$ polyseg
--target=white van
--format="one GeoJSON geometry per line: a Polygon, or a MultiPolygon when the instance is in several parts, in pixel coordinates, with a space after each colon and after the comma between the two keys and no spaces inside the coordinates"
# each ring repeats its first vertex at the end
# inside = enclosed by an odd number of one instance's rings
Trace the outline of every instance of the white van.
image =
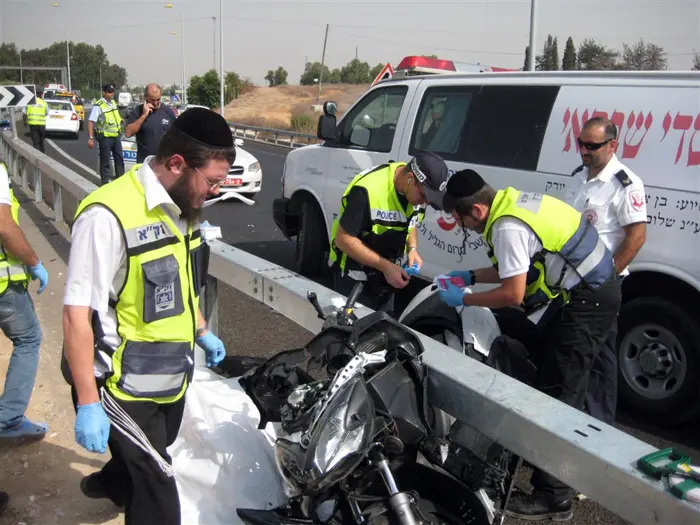
{"type": "MultiPolygon", "coordinates": [[[[647,242],[630,267],[631,274],[624,282],[619,339],[620,399],[629,407],[664,422],[685,420],[700,410],[700,194],[700,72],[526,72],[470,74],[450,73],[383,80],[368,90],[335,125],[332,104],[326,103],[319,123],[320,145],[310,145],[289,152],[282,177],[284,197],[273,202],[274,222],[290,238],[296,237],[296,271],[315,277],[325,265],[329,233],[347,183],[360,171],[387,161],[406,161],[422,149],[441,154],[452,172],[471,166],[497,189],[512,186],[520,190],[544,192],[565,199],[572,171],[581,164],[576,140],[583,122],[594,115],[606,115],[619,125],[618,158],[645,181],[648,215],[647,242]],[[434,118],[443,118],[436,131],[430,129],[434,118]]],[[[481,236],[463,232],[450,217],[429,210],[420,226],[419,251],[425,263],[421,273],[427,278],[458,268],[476,268],[490,265],[481,236]]]]}
{"type": "Polygon", "coordinates": [[[125,108],[130,104],[133,102],[133,97],[131,93],[129,92],[120,92],[118,95],[117,101],[119,109],[120,108],[125,108]]]}

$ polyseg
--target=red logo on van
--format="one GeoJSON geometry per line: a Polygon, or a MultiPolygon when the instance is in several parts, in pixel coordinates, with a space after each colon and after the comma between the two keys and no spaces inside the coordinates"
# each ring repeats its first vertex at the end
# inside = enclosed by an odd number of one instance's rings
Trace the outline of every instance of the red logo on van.
{"type": "Polygon", "coordinates": [[[442,216],[437,219],[437,223],[443,230],[447,231],[451,231],[457,224],[454,218],[450,216],[447,218],[442,216]]]}
{"type": "MultiPolygon", "coordinates": [[[[567,108],[563,117],[564,128],[561,133],[565,137],[563,151],[568,152],[572,150],[572,144],[577,154],[579,150],[577,142],[583,124],[591,118],[599,116],[612,120],[618,128],[618,138],[621,148],[617,150],[621,159],[633,159],[637,156],[650,129],[654,123],[654,117],[650,111],[632,111],[627,114],[615,110],[610,114],[604,111],[584,109],[581,113],[577,108],[567,108]]],[[[694,150],[693,143],[696,135],[700,129],[700,114],[695,116],[676,113],[675,118],[668,111],[661,124],[664,131],[662,143],[672,131],[683,132],[674,134],[678,139],[678,146],[675,158],[674,165],[679,162],[685,151],[687,151],[686,167],[700,165],[700,150],[694,150]],[[686,135],[690,136],[686,142],[686,135]]]]}

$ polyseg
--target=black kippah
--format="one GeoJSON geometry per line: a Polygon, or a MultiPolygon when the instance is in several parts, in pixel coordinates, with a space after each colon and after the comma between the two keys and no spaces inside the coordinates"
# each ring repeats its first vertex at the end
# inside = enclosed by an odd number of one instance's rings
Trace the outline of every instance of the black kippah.
{"type": "Polygon", "coordinates": [[[192,108],[183,112],[175,121],[173,126],[193,140],[205,146],[212,148],[232,148],[234,144],[232,133],[224,118],[220,114],[205,108],[192,108]]]}
{"type": "Polygon", "coordinates": [[[485,182],[481,176],[478,173],[471,169],[465,169],[453,174],[448,180],[446,190],[445,192],[456,199],[472,196],[485,187],[485,182]]]}

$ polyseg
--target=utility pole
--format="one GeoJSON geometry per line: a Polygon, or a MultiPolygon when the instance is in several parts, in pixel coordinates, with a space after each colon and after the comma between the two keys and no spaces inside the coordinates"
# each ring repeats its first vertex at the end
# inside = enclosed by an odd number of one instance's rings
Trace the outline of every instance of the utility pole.
{"type": "Polygon", "coordinates": [[[358,57],[358,46],[356,46],[355,61],[355,76],[356,82],[358,82],[359,84],[358,69],[359,62],[358,57]]]}
{"type": "Polygon", "coordinates": [[[68,85],[68,92],[72,91],[71,81],[70,58],[70,49],[68,37],[68,35],[66,32],[66,37],[67,59],[67,63],[68,85]]]}
{"type": "Polygon", "coordinates": [[[213,69],[216,70],[216,17],[214,16],[212,17],[213,25],[213,69]]]}
{"type": "Polygon", "coordinates": [[[534,71],[535,67],[536,47],[535,47],[537,24],[536,26],[536,18],[537,0],[531,0],[530,34],[529,43],[528,66],[528,71],[534,71]]]}
{"type": "Polygon", "coordinates": [[[225,88],[224,77],[224,60],[223,51],[224,33],[223,22],[224,18],[223,13],[223,0],[220,0],[220,16],[219,14],[220,29],[219,33],[220,49],[219,53],[220,55],[220,112],[223,118],[224,116],[224,92],[225,88]]]}
{"type": "Polygon", "coordinates": [[[19,56],[20,74],[20,84],[24,84],[23,79],[22,59],[22,50],[19,50],[19,56]]]}
{"type": "Polygon", "coordinates": [[[329,26],[329,24],[326,24],[325,34],[322,54],[321,69],[319,75],[318,89],[317,100],[317,106],[320,102],[320,98],[323,71],[325,62],[325,57],[327,41],[329,26]]]}

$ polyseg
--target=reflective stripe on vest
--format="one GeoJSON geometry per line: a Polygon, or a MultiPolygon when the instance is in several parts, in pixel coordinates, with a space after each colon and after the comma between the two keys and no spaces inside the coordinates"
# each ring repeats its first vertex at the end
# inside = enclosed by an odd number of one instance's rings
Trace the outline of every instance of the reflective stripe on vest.
{"type": "Polygon", "coordinates": [[[199,292],[206,274],[206,244],[202,242],[200,231],[190,229],[185,237],[160,205],[149,211],[146,205],[144,189],[138,177],[139,163],[117,180],[94,191],[80,203],[75,219],[89,206],[102,205],[114,215],[122,231],[126,244],[126,274],[116,300],[110,300],[110,308],[114,309],[117,321],[117,331],[122,341],[111,357],[113,373],[106,381],[106,386],[114,397],[124,401],[146,400],[162,403],[173,403],[184,395],[192,376],[194,364],[194,341],[198,320],[199,292]]]}
{"type": "Polygon", "coordinates": [[[98,119],[96,127],[96,132],[105,136],[106,137],[116,137],[120,135],[122,118],[118,110],[118,106],[114,102],[108,103],[104,99],[100,99],[97,104],[103,114],[98,119]]]}
{"type": "Polygon", "coordinates": [[[515,217],[529,226],[543,245],[543,249],[532,258],[527,277],[527,285],[524,303],[526,309],[538,306],[562,294],[567,301],[569,293],[560,286],[569,267],[575,269],[582,281],[591,288],[597,288],[615,275],[613,257],[593,226],[576,210],[564,202],[548,195],[518,191],[511,187],[504,190],[498,191],[492,205],[484,233],[484,237],[489,247],[489,257],[497,265],[492,242],[492,227],[495,221],[504,217],[515,217]],[[544,258],[547,253],[560,255],[565,263],[559,275],[553,276],[546,275],[544,258]]]}
{"type": "Polygon", "coordinates": [[[27,124],[37,126],[45,126],[46,122],[46,117],[48,110],[48,106],[46,102],[40,98],[36,98],[36,105],[27,106],[27,124]]]}
{"type": "MultiPolygon", "coordinates": [[[[11,282],[17,283],[26,287],[30,278],[27,267],[21,261],[5,250],[4,246],[0,242],[0,296],[6,291],[11,282]]],[[[11,203],[10,207],[12,219],[19,228],[19,203],[16,198],[13,191],[11,181],[8,173],[9,192],[11,203]]],[[[4,162],[0,164],[5,168],[4,162]]]]}
{"type": "MultiPolygon", "coordinates": [[[[356,175],[347,187],[342,197],[340,211],[333,223],[330,242],[329,267],[338,264],[342,275],[346,273],[347,254],[338,251],[335,242],[340,221],[345,209],[347,196],[353,187],[362,187],[366,189],[369,200],[371,231],[367,235],[380,236],[388,232],[405,231],[406,235],[424,218],[424,210],[416,210],[411,203],[407,203],[406,208],[402,208],[394,184],[394,176],[397,168],[406,163],[391,163],[372,167],[356,175]]],[[[354,270],[347,275],[356,280],[366,280],[366,276],[363,271],[354,270]]]]}

